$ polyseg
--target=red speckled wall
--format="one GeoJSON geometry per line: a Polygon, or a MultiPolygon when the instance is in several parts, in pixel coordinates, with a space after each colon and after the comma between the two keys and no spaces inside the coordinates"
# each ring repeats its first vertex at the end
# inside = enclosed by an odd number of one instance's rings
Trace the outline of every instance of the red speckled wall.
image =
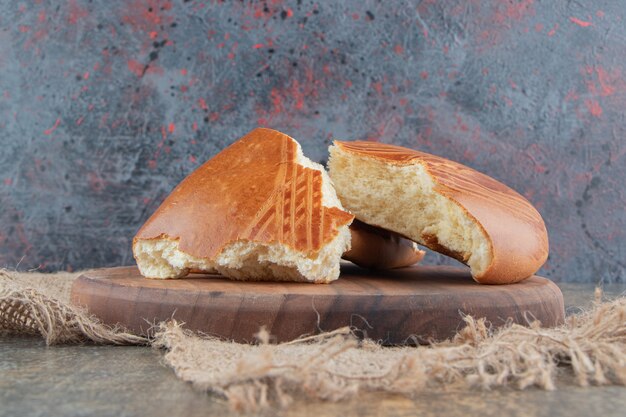
{"type": "MultiPolygon", "coordinates": [[[[324,162],[332,139],[366,139],[404,145],[457,160],[509,184],[535,204],[546,220],[551,238],[551,256],[541,272],[556,280],[596,282],[624,281],[626,266],[626,195],[623,189],[626,178],[626,3],[622,1],[425,1],[415,2],[351,1],[332,2],[286,1],[48,1],[0,1],[0,267],[50,270],[131,264],[130,240],[139,226],[183,177],[224,147],[256,126],[274,127],[298,139],[309,157],[324,162]]],[[[431,253],[427,263],[452,262],[431,253]]]]}

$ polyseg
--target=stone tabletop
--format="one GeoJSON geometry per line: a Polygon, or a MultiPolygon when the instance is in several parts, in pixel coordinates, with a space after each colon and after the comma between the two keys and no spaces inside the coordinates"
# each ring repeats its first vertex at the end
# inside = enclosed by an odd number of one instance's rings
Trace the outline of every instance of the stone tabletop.
{"type": "MultiPolygon", "coordinates": [[[[162,364],[160,352],[147,347],[65,346],[46,347],[41,340],[31,337],[0,337],[0,416],[146,416],[155,417],[225,415],[232,413],[224,402],[216,396],[196,391],[188,384],[177,379],[171,370],[162,364]]],[[[500,389],[491,391],[451,392],[421,395],[411,398],[378,394],[365,394],[357,399],[338,403],[301,402],[278,414],[286,416],[371,416],[382,415],[390,417],[415,415],[426,416],[444,415],[451,416],[493,415],[520,416],[623,416],[626,409],[626,388],[613,386],[583,388],[574,386],[565,374],[556,391],[500,389]]],[[[590,304],[593,298],[594,286],[589,284],[559,284],[565,297],[566,311],[571,314],[590,304]]],[[[626,284],[605,285],[605,294],[610,297],[622,294],[626,291],[626,284]]]]}

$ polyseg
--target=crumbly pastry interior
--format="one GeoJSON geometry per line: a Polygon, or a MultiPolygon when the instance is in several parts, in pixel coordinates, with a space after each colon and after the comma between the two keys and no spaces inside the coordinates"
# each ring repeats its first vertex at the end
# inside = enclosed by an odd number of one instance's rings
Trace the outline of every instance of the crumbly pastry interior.
{"type": "Polygon", "coordinates": [[[436,183],[419,161],[406,165],[396,165],[371,157],[352,154],[333,144],[330,148],[329,172],[338,195],[342,203],[361,221],[397,232],[421,244],[448,254],[467,264],[474,276],[481,276],[490,266],[492,259],[491,243],[488,237],[472,216],[463,210],[455,201],[436,191],[436,183]]]}
{"type": "Polygon", "coordinates": [[[339,258],[349,245],[350,235],[346,227],[337,237],[322,248],[314,258],[309,258],[306,253],[300,252],[281,244],[263,244],[239,241],[228,245],[213,261],[195,257],[178,249],[178,242],[167,238],[151,239],[142,239],[135,243],[134,248],[135,256],[142,275],[155,279],[181,278],[187,275],[192,269],[209,273],[218,273],[231,278],[241,280],[261,280],[314,282],[325,283],[337,279],[339,275],[339,258]]]}
{"type": "MultiPolygon", "coordinates": [[[[350,233],[348,225],[341,227],[336,237],[315,253],[302,252],[280,243],[262,243],[244,240],[230,243],[213,259],[199,258],[179,250],[179,241],[166,236],[150,239],[136,239],[133,245],[133,253],[141,273],[145,277],[156,279],[180,278],[185,276],[192,270],[204,271],[208,273],[218,273],[234,279],[247,280],[295,281],[325,283],[335,280],[339,277],[339,268],[341,255],[350,248],[350,233]]],[[[322,166],[310,160],[304,156],[300,146],[297,142],[296,163],[322,173],[322,206],[343,208],[332,185],[330,178],[322,166]]]]}

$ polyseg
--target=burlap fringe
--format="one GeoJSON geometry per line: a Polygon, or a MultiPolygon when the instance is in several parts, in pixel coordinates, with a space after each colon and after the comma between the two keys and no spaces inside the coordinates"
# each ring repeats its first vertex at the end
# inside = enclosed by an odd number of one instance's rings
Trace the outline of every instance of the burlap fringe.
{"type": "MultiPolygon", "coordinates": [[[[60,292],[57,297],[49,296],[29,283],[18,280],[6,270],[0,270],[0,334],[12,334],[10,333],[41,335],[48,345],[57,344],[91,342],[103,344],[115,344],[120,345],[149,343],[147,339],[129,333],[119,328],[114,328],[104,325],[96,318],[60,299],[65,298],[69,299],[69,294],[62,298],[60,292]]],[[[59,289],[51,285],[53,293],[59,289]]]]}
{"type": "Polygon", "coordinates": [[[174,321],[161,324],[152,346],[167,349],[163,360],[175,370],[177,376],[201,389],[214,392],[225,397],[236,410],[252,411],[272,405],[287,406],[294,398],[305,397],[321,400],[338,401],[362,392],[375,391],[409,395],[431,390],[469,389],[473,388],[486,389],[507,386],[524,389],[532,386],[547,390],[555,390],[557,374],[569,371],[579,386],[613,384],[626,385],[626,297],[611,302],[595,304],[592,310],[569,318],[563,327],[544,329],[536,322],[527,327],[512,325],[492,331],[483,320],[464,317],[466,326],[453,340],[428,346],[412,347],[383,347],[371,341],[358,341],[348,327],[306,339],[278,345],[267,344],[268,334],[264,330],[259,333],[260,344],[255,346],[235,344],[193,334],[174,321]]]}
{"type": "Polygon", "coordinates": [[[588,312],[569,317],[562,327],[546,329],[534,322],[528,327],[512,324],[494,331],[482,320],[464,317],[466,327],[451,340],[429,346],[411,347],[383,347],[369,340],[361,341],[347,328],[282,344],[270,344],[268,332],[260,330],[258,345],[246,345],[227,342],[185,330],[182,323],[171,321],[159,324],[153,340],[149,340],[102,324],[96,318],[69,304],[69,281],[56,289],[50,279],[41,286],[0,269],[0,333],[39,334],[50,344],[90,342],[116,344],[147,344],[165,350],[164,362],[173,368],[177,376],[198,388],[223,396],[237,410],[256,410],[275,405],[286,408],[295,398],[306,397],[321,400],[337,401],[365,392],[377,391],[409,395],[431,390],[480,389],[508,386],[523,389],[531,386],[549,390],[556,389],[556,378],[559,373],[570,373],[578,385],[626,384],[626,297],[603,303],[598,300],[588,312]]]}

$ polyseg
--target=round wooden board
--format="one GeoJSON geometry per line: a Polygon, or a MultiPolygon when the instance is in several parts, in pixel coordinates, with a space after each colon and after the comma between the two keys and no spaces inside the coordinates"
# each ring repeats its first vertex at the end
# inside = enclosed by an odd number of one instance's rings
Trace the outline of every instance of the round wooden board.
{"type": "Polygon", "coordinates": [[[495,286],[476,284],[466,269],[436,266],[418,266],[382,272],[366,270],[343,262],[340,279],[329,284],[233,281],[217,275],[193,274],[183,279],[171,280],[152,280],[143,278],[135,267],[124,267],[96,270],[83,274],[73,284],[71,297],[74,304],[83,306],[107,324],[120,324],[137,333],[146,334],[151,324],[172,318],[185,323],[185,327],[237,342],[252,342],[261,326],[265,326],[277,342],[347,326],[353,326],[358,334],[387,344],[422,343],[449,338],[463,327],[462,315],[469,314],[476,318],[485,318],[495,327],[510,320],[523,325],[536,318],[546,327],[558,325],[564,322],[564,304],[561,290],[549,279],[534,276],[518,284],[495,286]]]}

